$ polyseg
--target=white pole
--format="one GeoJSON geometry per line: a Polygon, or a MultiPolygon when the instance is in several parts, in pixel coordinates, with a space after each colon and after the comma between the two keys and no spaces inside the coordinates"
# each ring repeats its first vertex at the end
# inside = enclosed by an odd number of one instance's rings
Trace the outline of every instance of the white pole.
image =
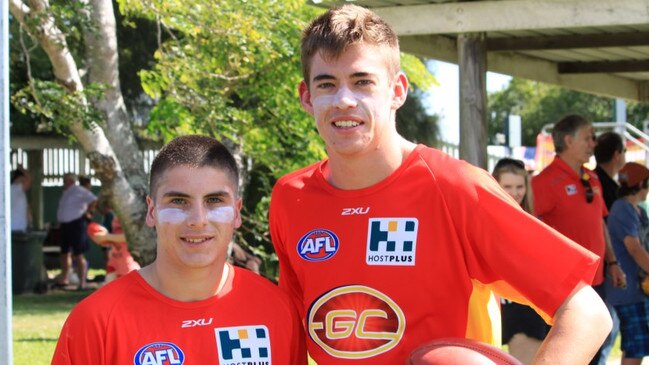
{"type": "Polygon", "coordinates": [[[0,105],[0,157],[0,163],[2,167],[0,174],[2,180],[0,195],[0,364],[13,364],[12,342],[12,302],[11,245],[9,211],[9,157],[10,153],[9,134],[9,49],[8,44],[9,24],[9,16],[8,1],[0,1],[0,105]]]}
{"type": "Polygon", "coordinates": [[[627,116],[626,103],[624,99],[617,98],[615,101],[615,120],[617,124],[615,129],[617,133],[621,134],[623,137],[625,130],[625,125],[627,121],[627,116]]]}

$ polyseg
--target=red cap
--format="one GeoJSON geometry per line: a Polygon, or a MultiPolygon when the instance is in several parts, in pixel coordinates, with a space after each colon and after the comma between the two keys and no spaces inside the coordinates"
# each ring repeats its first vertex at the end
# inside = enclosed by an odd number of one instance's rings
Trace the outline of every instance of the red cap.
{"type": "Polygon", "coordinates": [[[618,173],[618,179],[620,183],[629,187],[633,187],[639,185],[643,181],[649,177],[649,169],[641,164],[634,162],[627,162],[618,173]]]}

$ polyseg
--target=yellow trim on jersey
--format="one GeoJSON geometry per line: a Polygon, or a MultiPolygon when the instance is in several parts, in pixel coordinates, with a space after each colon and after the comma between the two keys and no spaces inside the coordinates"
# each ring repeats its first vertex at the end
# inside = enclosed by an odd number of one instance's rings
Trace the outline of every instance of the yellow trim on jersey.
{"type": "Polygon", "coordinates": [[[476,280],[472,279],[473,290],[469,300],[469,307],[466,333],[465,337],[500,347],[502,342],[501,327],[501,320],[499,300],[495,295],[491,287],[476,280]]]}

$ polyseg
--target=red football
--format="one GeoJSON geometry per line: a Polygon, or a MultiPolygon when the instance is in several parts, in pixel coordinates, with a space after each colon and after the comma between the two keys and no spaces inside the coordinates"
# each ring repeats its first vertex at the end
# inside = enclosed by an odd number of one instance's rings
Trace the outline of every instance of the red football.
{"type": "Polygon", "coordinates": [[[412,365],[522,365],[522,363],[504,351],[491,345],[473,340],[461,338],[445,338],[443,339],[437,339],[420,346],[413,351],[408,360],[407,364],[412,365]]]}

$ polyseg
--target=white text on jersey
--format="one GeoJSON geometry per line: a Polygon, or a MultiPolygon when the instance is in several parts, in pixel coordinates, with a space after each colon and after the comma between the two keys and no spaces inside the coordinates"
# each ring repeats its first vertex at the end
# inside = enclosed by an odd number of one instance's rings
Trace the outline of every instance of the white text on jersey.
{"type": "Polygon", "coordinates": [[[366,214],[370,211],[370,207],[358,207],[356,208],[343,208],[341,215],[355,215],[366,214]]]}
{"type": "Polygon", "coordinates": [[[184,320],[182,323],[181,328],[189,328],[199,326],[204,326],[209,325],[211,324],[213,319],[211,318],[207,319],[203,318],[202,319],[192,320],[184,320]]]}

